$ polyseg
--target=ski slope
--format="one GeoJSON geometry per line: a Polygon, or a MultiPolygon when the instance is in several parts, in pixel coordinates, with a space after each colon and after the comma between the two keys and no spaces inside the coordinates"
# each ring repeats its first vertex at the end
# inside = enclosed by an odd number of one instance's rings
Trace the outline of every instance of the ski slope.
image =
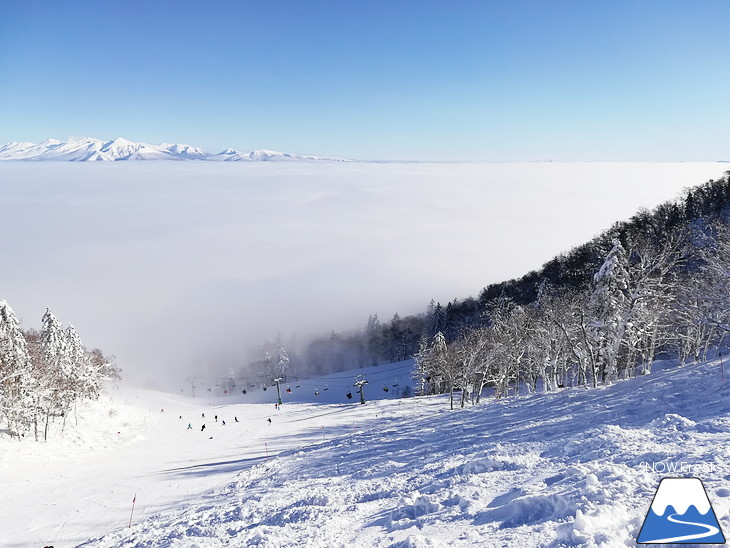
{"type": "Polygon", "coordinates": [[[0,482],[4,485],[0,545],[9,547],[42,546],[134,547],[305,546],[604,546],[633,546],[661,477],[689,475],[702,478],[722,530],[730,532],[730,436],[729,391],[717,361],[678,368],[673,367],[597,390],[565,389],[558,393],[503,400],[488,399],[478,406],[450,411],[445,397],[377,400],[366,404],[309,402],[287,403],[278,411],[269,403],[229,403],[224,399],[208,401],[145,391],[122,392],[97,403],[93,415],[48,444],[0,440],[0,482]],[[206,429],[200,432],[204,412],[206,429]]]}

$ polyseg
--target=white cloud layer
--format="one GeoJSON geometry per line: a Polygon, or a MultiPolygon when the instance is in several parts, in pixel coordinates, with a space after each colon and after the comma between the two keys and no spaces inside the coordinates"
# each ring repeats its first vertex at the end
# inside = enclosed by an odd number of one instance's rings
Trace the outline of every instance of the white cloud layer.
{"type": "Polygon", "coordinates": [[[196,365],[227,371],[257,357],[246,353],[264,338],[295,333],[300,340],[313,333],[344,330],[363,325],[371,312],[386,320],[394,313],[421,312],[431,298],[442,301],[477,294],[484,285],[521,275],[633,213],[677,196],[680,189],[719,177],[727,167],[717,163],[517,163],[495,164],[285,164],[129,163],[95,164],[6,162],[0,164],[0,193],[3,265],[0,274],[0,298],[7,300],[23,319],[24,327],[37,327],[46,305],[64,321],[73,323],[87,344],[118,355],[120,366],[131,375],[178,379],[196,365]]]}

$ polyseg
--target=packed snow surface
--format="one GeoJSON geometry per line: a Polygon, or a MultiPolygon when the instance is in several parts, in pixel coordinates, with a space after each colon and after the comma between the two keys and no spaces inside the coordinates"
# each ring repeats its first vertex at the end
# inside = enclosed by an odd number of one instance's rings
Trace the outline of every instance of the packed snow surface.
{"type": "MultiPolygon", "coordinates": [[[[246,403],[242,394],[215,399],[188,398],[147,391],[121,391],[81,411],[78,427],[69,416],[64,435],[45,443],[0,439],[0,482],[3,486],[1,545],[5,547],[57,546],[119,547],[320,546],[603,546],[632,546],[662,476],[702,478],[721,528],[730,531],[730,436],[729,391],[719,361],[665,370],[591,391],[573,387],[556,393],[499,400],[488,398],[478,405],[450,411],[445,397],[393,399],[373,382],[369,393],[387,398],[366,403],[324,403],[303,386],[311,401],[287,402],[277,411],[273,406],[274,390],[269,402],[246,403]]],[[[341,398],[346,380],[335,389],[330,377],[328,402],[341,398]]]]}

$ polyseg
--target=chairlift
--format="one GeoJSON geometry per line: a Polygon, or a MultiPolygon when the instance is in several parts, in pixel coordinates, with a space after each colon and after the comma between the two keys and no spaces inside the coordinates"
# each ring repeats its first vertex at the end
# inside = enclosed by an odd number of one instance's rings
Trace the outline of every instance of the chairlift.
{"type": "Polygon", "coordinates": [[[348,392],[346,395],[346,396],[348,399],[352,399],[352,397],[353,397],[351,392],[348,392]]]}
{"type": "Polygon", "coordinates": [[[387,386],[383,386],[383,391],[387,393],[389,392],[389,388],[387,386]]]}
{"type": "Polygon", "coordinates": [[[291,393],[292,391],[293,390],[289,387],[291,386],[287,386],[286,391],[287,393],[291,393]]]}
{"type": "Polygon", "coordinates": [[[328,389],[328,385],[326,384],[324,388],[324,391],[327,391],[328,389]]]}

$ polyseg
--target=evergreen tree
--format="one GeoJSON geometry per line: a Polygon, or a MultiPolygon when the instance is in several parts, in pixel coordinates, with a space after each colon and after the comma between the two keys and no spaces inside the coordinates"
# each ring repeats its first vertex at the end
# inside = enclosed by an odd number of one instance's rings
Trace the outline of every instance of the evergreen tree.
{"type": "Polygon", "coordinates": [[[429,326],[429,338],[433,339],[438,332],[444,333],[446,326],[446,313],[443,309],[439,301],[434,308],[432,313],[430,317],[429,326]]]}
{"type": "Polygon", "coordinates": [[[274,372],[277,378],[280,377],[285,378],[286,374],[290,361],[289,357],[286,350],[281,342],[278,347],[276,356],[274,359],[274,372]]]}
{"type": "Polygon", "coordinates": [[[601,267],[594,277],[595,284],[591,299],[592,311],[595,318],[591,325],[592,338],[594,343],[598,348],[597,359],[598,374],[602,382],[611,381],[617,379],[617,361],[621,343],[624,339],[630,319],[631,307],[630,276],[628,270],[628,262],[625,250],[618,239],[614,239],[612,248],[601,267]]]}
{"type": "Polygon", "coordinates": [[[21,436],[27,431],[33,419],[34,411],[32,396],[33,381],[32,372],[32,366],[25,339],[13,309],[4,301],[0,301],[0,416],[4,416],[10,433],[15,436],[21,436]]]}
{"type": "Polygon", "coordinates": [[[41,350],[47,366],[47,372],[50,382],[58,388],[57,395],[58,401],[54,402],[64,410],[68,410],[76,396],[76,374],[74,370],[74,365],[71,360],[67,335],[60,322],[48,308],[42,318],[42,325],[40,335],[41,350]]]}

